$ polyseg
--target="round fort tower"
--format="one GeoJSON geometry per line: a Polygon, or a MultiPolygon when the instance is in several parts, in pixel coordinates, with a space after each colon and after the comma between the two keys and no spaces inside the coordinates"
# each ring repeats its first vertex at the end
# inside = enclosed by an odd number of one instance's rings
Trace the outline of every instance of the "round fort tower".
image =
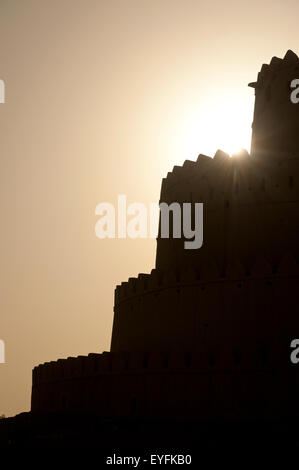
{"type": "Polygon", "coordinates": [[[299,59],[290,50],[283,59],[273,58],[270,65],[263,65],[257,81],[249,85],[255,88],[256,96],[253,125],[251,155],[245,151],[232,157],[219,150],[213,158],[200,154],[196,162],[186,161],[182,167],[175,166],[162,183],[160,202],[203,203],[203,246],[198,249],[184,249],[184,238],[157,238],[156,266],[150,274],[140,274],[116,287],[111,351],[65,359],[40,365],[33,370],[32,412],[91,411],[106,417],[132,416],[208,418],[299,417],[298,392],[298,373],[290,362],[290,341],[299,335],[297,292],[299,288],[299,106],[290,101],[290,80],[299,77],[299,59]]]}
{"type": "Polygon", "coordinates": [[[199,249],[185,249],[184,238],[162,238],[159,233],[157,241],[156,268],[148,275],[142,274],[118,286],[115,293],[115,309],[111,351],[183,348],[201,347],[205,343],[219,347],[224,341],[237,348],[252,341],[267,345],[284,331],[286,339],[296,328],[295,312],[297,279],[299,251],[299,106],[291,102],[291,82],[299,73],[299,58],[289,50],[283,59],[272,58],[270,65],[263,65],[257,81],[249,84],[256,92],[251,156],[245,151],[231,157],[219,150],[213,158],[201,154],[196,161],[186,161],[182,167],[175,166],[162,183],[160,202],[172,203],[203,202],[203,246],[199,249]],[[287,273],[292,279],[284,278],[287,273]]]}

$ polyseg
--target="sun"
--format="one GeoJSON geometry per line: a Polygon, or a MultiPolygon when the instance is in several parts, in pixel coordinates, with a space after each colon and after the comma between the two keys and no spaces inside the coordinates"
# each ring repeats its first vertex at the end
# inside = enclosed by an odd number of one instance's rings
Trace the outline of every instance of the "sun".
{"type": "Polygon", "coordinates": [[[251,134],[251,124],[253,116],[253,111],[252,102],[240,99],[232,93],[214,99],[207,99],[196,105],[196,109],[189,109],[182,117],[179,123],[179,129],[177,143],[182,149],[184,159],[188,158],[192,160],[196,160],[197,155],[202,153],[212,157],[219,148],[230,155],[237,153],[243,149],[250,150],[251,134]]]}

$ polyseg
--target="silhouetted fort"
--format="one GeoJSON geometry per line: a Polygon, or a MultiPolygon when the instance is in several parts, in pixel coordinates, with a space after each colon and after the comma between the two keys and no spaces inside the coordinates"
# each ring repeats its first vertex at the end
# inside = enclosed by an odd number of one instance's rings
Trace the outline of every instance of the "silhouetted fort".
{"type": "Polygon", "coordinates": [[[149,274],[141,274],[116,287],[113,330],[110,352],[64,359],[39,365],[33,369],[32,412],[94,412],[103,417],[139,416],[143,417],[250,418],[254,417],[275,418],[299,415],[299,376],[290,360],[290,340],[299,337],[298,306],[299,276],[299,106],[290,101],[290,82],[299,76],[299,58],[289,50],[283,59],[273,58],[269,65],[263,65],[256,82],[250,84],[256,94],[252,136],[251,155],[245,151],[231,157],[219,150],[213,158],[200,154],[196,162],[187,160],[182,167],[175,166],[162,182],[160,202],[204,202],[204,244],[199,250],[184,250],[184,239],[157,239],[156,268],[149,274]]]}

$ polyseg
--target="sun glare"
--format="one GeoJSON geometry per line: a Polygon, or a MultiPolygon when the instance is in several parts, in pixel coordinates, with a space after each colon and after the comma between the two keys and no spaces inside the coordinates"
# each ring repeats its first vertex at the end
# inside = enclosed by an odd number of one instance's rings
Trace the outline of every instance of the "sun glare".
{"type": "Polygon", "coordinates": [[[206,100],[204,104],[196,103],[196,109],[190,110],[183,116],[180,125],[177,144],[182,148],[182,153],[183,159],[187,159],[196,160],[197,155],[201,153],[213,157],[218,148],[231,155],[237,153],[242,149],[250,150],[251,132],[251,126],[253,114],[253,109],[250,101],[244,103],[236,97],[230,96],[217,100],[206,100]]]}

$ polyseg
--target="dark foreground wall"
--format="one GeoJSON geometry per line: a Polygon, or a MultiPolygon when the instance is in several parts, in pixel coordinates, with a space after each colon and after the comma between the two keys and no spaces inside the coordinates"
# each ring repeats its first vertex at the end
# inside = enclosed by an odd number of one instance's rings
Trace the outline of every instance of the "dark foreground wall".
{"type": "Polygon", "coordinates": [[[290,350],[287,346],[268,349],[254,347],[246,350],[232,351],[228,345],[220,350],[196,350],[183,353],[178,351],[167,354],[159,353],[149,355],[140,353],[131,354],[117,353],[92,354],[86,357],[71,358],[38,366],[33,372],[32,412],[96,412],[97,416],[108,417],[176,418],[223,419],[263,418],[270,419],[296,417],[299,413],[298,395],[299,391],[299,367],[291,363],[289,357],[290,350]]]}
{"type": "Polygon", "coordinates": [[[141,457],[141,461],[137,468],[152,467],[150,461],[152,454],[157,464],[157,455],[190,455],[193,468],[213,468],[212,463],[228,464],[237,463],[236,469],[244,469],[244,461],[252,463],[252,468],[269,468],[270,463],[277,461],[278,456],[284,458],[282,468],[287,468],[289,459],[293,464],[297,461],[299,436],[296,420],[274,420],[270,422],[261,420],[215,421],[181,420],[174,418],[167,420],[117,419],[109,420],[86,413],[24,413],[18,416],[0,421],[0,448],[3,455],[10,454],[11,459],[16,456],[20,457],[22,466],[27,458],[31,469],[36,461],[39,469],[42,461],[54,459],[53,468],[69,468],[74,458],[74,468],[78,468],[78,459],[82,460],[82,468],[106,468],[107,458],[115,455],[119,457],[130,456],[141,457]],[[64,467],[61,456],[68,458],[64,467]],[[38,449],[45,453],[38,455],[38,449]]]}

